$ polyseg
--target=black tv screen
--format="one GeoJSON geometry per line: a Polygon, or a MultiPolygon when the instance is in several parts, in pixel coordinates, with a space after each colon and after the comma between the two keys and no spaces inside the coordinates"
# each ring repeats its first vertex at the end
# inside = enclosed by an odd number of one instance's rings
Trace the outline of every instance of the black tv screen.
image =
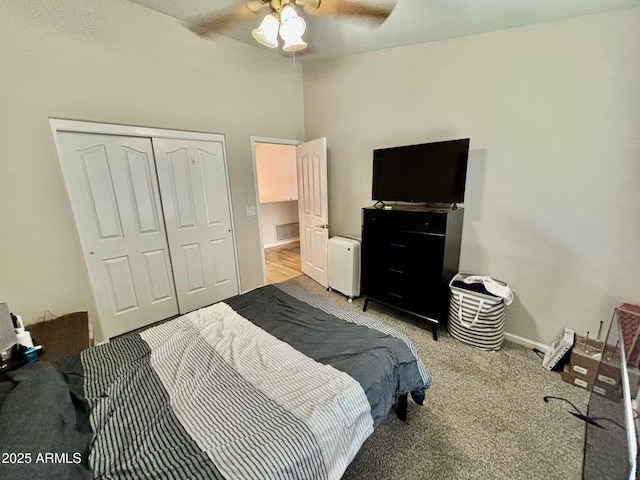
{"type": "Polygon", "coordinates": [[[372,199],[378,201],[391,201],[437,203],[462,203],[464,199],[469,143],[469,138],[373,150],[373,178],[372,199]]]}

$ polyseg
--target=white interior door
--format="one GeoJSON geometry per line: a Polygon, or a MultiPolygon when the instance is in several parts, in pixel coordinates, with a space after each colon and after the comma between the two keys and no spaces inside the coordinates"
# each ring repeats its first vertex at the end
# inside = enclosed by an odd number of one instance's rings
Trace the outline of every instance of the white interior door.
{"type": "Polygon", "coordinates": [[[58,136],[61,154],[61,162],[95,298],[103,332],[106,337],[116,336],[177,314],[178,310],[156,178],[152,146],[150,138],[142,138],[82,133],[61,132],[58,136]]]}
{"type": "Polygon", "coordinates": [[[222,142],[155,138],[153,142],[160,188],[170,249],[180,313],[185,313],[211,304],[238,294],[238,287],[235,251],[232,229],[230,204],[225,157],[222,142]]]}
{"type": "Polygon", "coordinates": [[[328,219],[327,168],[326,139],[325,137],[301,144],[296,147],[298,186],[298,203],[300,230],[301,266],[303,272],[326,288],[328,287],[327,260],[327,250],[329,230],[328,219]]]}

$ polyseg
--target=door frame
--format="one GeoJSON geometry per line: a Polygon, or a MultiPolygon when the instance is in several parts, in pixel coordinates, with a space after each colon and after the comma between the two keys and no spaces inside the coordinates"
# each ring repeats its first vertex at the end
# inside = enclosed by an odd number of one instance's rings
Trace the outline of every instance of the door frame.
{"type": "MultiPolygon", "coordinates": [[[[166,129],[129,125],[105,123],[77,120],[61,119],[53,117],[49,119],[51,129],[54,136],[54,142],[58,147],[57,136],[57,131],[64,131],[82,133],[88,133],[137,137],[156,137],[191,140],[222,141],[224,144],[225,138],[224,134],[166,129]]],[[[225,157],[227,156],[225,143],[225,157]]]]}
{"type": "MultiPolygon", "coordinates": [[[[60,164],[62,174],[63,170],[62,150],[58,138],[58,132],[68,132],[126,136],[133,137],[161,138],[221,142],[223,150],[226,175],[225,179],[228,191],[234,254],[234,260],[236,268],[236,279],[239,293],[241,291],[240,274],[233,203],[229,176],[228,157],[225,138],[224,134],[176,130],[137,126],[55,118],[51,117],[49,121],[55,147],[60,164]]],[[[73,204],[70,203],[77,235],[80,239],[77,224],[77,216],[73,204]]],[[[90,282],[94,300],[96,295],[90,282]]]]}
{"type": "Polygon", "coordinates": [[[255,136],[250,136],[254,184],[254,192],[256,200],[256,216],[258,224],[260,247],[262,264],[261,264],[263,276],[263,285],[267,285],[266,266],[266,261],[263,243],[263,236],[261,219],[259,190],[258,186],[257,167],[256,148],[256,144],[259,143],[286,145],[296,146],[305,142],[301,140],[287,139],[269,137],[255,136]]]}

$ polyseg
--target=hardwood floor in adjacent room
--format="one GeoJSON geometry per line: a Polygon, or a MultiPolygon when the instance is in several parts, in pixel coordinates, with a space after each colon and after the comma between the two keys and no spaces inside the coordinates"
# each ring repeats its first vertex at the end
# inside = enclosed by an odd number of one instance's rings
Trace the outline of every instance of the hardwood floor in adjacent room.
{"type": "Polygon", "coordinates": [[[300,245],[299,241],[289,243],[269,248],[265,248],[265,257],[267,280],[268,284],[278,283],[300,275],[302,274],[301,268],[300,249],[300,245]]]}

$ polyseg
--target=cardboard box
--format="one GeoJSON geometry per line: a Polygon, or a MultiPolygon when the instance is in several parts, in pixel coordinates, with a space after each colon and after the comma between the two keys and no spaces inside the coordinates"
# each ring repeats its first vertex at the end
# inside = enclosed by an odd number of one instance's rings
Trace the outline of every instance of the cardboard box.
{"type": "MultiPolygon", "coordinates": [[[[598,368],[594,384],[607,388],[614,386],[621,388],[622,378],[620,366],[620,360],[618,357],[617,352],[612,355],[605,351],[605,357],[600,364],[598,368]]],[[[630,367],[627,364],[627,371],[631,396],[632,398],[636,398],[640,385],[640,369],[637,367],[630,367]]]]}
{"type": "Polygon", "coordinates": [[[595,382],[598,370],[598,364],[590,365],[586,367],[584,363],[575,363],[571,362],[566,365],[569,367],[569,371],[577,378],[580,378],[592,386],[595,382]]]}
{"type": "Polygon", "coordinates": [[[620,361],[619,359],[609,360],[605,357],[600,364],[596,375],[595,383],[604,386],[612,386],[621,385],[621,376],[620,361]]]}
{"type": "Polygon", "coordinates": [[[592,390],[594,394],[597,394],[610,400],[616,402],[620,402],[622,398],[622,390],[620,386],[616,387],[606,387],[594,385],[592,390]]]}
{"type": "Polygon", "coordinates": [[[565,364],[562,373],[562,379],[566,382],[588,391],[591,391],[612,401],[619,401],[622,397],[622,390],[620,384],[612,385],[595,381],[589,381],[575,374],[572,370],[570,364],[565,364]]]}
{"type": "MultiPolygon", "coordinates": [[[[617,351],[608,345],[604,352],[603,360],[603,344],[594,340],[589,340],[588,347],[585,343],[585,337],[576,336],[576,341],[571,352],[569,363],[565,365],[562,374],[562,378],[566,382],[587,390],[593,391],[613,400],[619,399],[622,392],[620,362],[617,351]]],[[[640,387],[640,369],[636,367],[628,368],[630,391],[632,398],[636,398],[640,387]]]]}
{"type": "Polygon", "coordinates": [[[566,382],[581,388],[591,391],[594,384],[595,376],[591,379],[578,375],[572,371],[570,364],[565,364],[563,368],[562,375],[562,380],[566,382]]]}
{"type": "Polygon", "coordinates": [[[587,346],[585,337],[576,334],[576,340],[572,349],[569,362],[572,373],[578,377],[593,385],[595,381],[597,373],[602,357],[603,343],[590,339],[587,346]]]}

